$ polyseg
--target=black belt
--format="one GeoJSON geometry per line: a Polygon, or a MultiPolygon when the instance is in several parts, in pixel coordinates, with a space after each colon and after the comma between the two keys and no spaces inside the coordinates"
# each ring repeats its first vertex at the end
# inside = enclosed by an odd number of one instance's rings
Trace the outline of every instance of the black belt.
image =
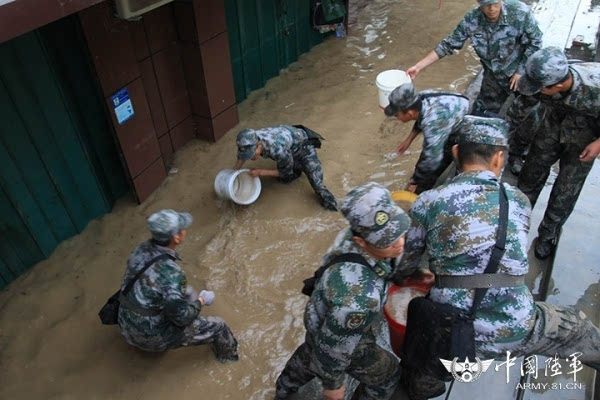
{"type": "Polygon", "coordinates": [[[525,276],[520,274],[519,276],[504,274],[495,273],[491,274],[484,274],[460,276],[438,275],[435,276],[435,288],[451,288],[474,289],[481,288],[504,287],[513,287],[523,285],[525,276]]]}

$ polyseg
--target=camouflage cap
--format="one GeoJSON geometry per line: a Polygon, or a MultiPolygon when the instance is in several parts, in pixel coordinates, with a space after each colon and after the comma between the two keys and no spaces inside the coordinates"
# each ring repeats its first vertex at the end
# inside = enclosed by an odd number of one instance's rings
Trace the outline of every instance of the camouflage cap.
{"type": "Polygon", "coordinates": [[[518,91],[526,95],[531,95],[537,93],[543,88],[547,86],[551,86],[561,81],[568,75],[569,71],[567,58],[561,49],[557,47],[547,47],[537,51],[529,57],[526,63],[526,73],[518,80],[518,91]]]}
{"type": "Polygon", "coordinates": [[[493,4],[497,3],[502,0],[477,0],[479,5],[482,6],[490,5],[493,4]]]}
{"type": "Polygon", "coordinates": [[[237,158],[241,160],[247,160],[251,158],[254,154],[259,141],[258,136],[254,130],[248,129],[244,129],[238,133],[237,138],[237,143],[238,149],[237,158]]]}
{"type": "Polygon", "coordinates": [[[341,209],[342,213],[349,222],[353,232],[377,248],[385,248],[390,246],[407,231],[410,226],[410,218],[392,199],[388,190],[384,187],[374,182],[369,182],[352,189],[344,198],[341,209]]]}
{"type": "Polygon", "coordinates": [[[468,115],[463,118],[459,133],[459,140],[468,142],[507,147],[509,142],[509,123],[502,119],[498,118],[492,118],[480,117],[468,115]]]}
{"type": "Polygon", "coordinates": [[[152,234],[152,238],[158,241],[163,242],[169,241],[183,229],[189,228],[193,220],[192,216],[188,213],[182,212],[181,213],[170,209],[164,209],[153,214],[148,218],[147,223],[149,229],[152,234]]]}
{"type": "Polygon", "coordinates": [[[390,93],[388,97],[389,101],[389,105],[384,110],[386,116],[390,117],[395,116],[398,112],[407,110],[411,105],[415,103],[418,98],[418,94],[412,82],[409,82],[397,87],[390,93]]]}

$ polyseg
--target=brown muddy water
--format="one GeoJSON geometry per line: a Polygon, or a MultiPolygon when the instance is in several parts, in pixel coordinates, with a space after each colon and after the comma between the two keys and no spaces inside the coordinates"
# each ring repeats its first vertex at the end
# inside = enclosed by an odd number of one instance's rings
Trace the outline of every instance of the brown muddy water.
{"type": "MultiPolygon", "coordinates": [[[[303,339],[302,315],[306,299],[300,292],[302,279],[312,274],[322,255],[345,223],[340,214],[322,210],[305,177],[287,186],[264,178],[261,197],[252,206],[238,206],[216,199],[212,183],[219,170],[231,167],[235,160],[235,135],[240,128],[302,122],[327,138],[320,152],[326,184],[339,199],[355,185],[374,179],[392,190],[404,189],[421,147],[417,140],[406,156],[394,157],[395,149],[408,133],[411,125],[385,119],[377,104],[376,73],[393,68],[406,69],[430,51],[438,40],[449,33],[475,1],[469,0],[444,1],[440,11],[437,1],[374,0],[359,13],[348,39],[329,38],[239,104],[240,124],[215,145],[195,140],[175,156],[174,167],[179,168],[149,200],[139,207],[129,198],[120,199],[112,213],[90,223],[83,233],[61,244],[48,260],[40,263],[0,293],[0,398],[7,399],[217,399],[271,399],[275,380],[292,351],[303,339]],[[240,362],[220,365],[206,346],[181,349],[162,354],[146,354],[126,345],[115,328],[100,325],[96,312],[119,284],[130,250],[148,237],[144,220],[152,213],[164,207],[190,211],[195,219],[186,241],[179,249],[190,284],[199,290],[205,288],[216,291],[216,302],[202,313],[224,317],[240,341],[240,362]]],[[[479,64],[472,51],[467,49],[423,71],[415,83],[419,89],[436,88],[464,91],[479,64]]],[[[253,165],[273,166],[267,159],[253,165]]]]}

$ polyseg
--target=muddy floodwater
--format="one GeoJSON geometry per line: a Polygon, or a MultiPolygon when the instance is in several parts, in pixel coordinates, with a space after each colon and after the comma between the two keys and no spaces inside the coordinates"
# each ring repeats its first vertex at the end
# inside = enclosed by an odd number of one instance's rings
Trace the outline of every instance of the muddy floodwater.
{"type": "MultiPolygon", "coordinates": [[[[173,166],[178,169],[148,201],[138,207],[129,196],[118,201],[112,213],[90,223],[83,233],[61,244],[48,260],[40,263],[0,293],[0,399],[265,399],[274,396],[274,381],[304,334],[302,318],[306,297],[300,294],[301,280],[311,275],[338,231],[346,225],[341,214],[323,211],[304,176],[288,186],[264,178],[261,197],[251,206],[238,206],[216,199],[212,183],[219,170],[231,167],[235,161],[235,135],[240,128],[300,122],[326,137],[320,152],[327,187],[339,198],[355,185],[371,180],[382,183],[391,190],[404,189],[420,151],[420,140],[401,158],[393,153],[413,125],[385,119],[377,104],[376,73],[393,68],[406,69],[431,50],[438,40],[449,33],[475,1],[469,0],[444,1],[440,11],[437,1],[375,0],[359,12],[348,39],[329,38],[239,104],[240,124],[216,144],[194,141],[176,154],[173,166]],[[181,349],[162,354],[147,354],[126,345],[115,327],[101,326],[96,314],[106,299],[118,287],[130,250],[149,236],[144,221],[153,212],[165,207],[192,212],[195,219],[185,243],[178,248],[190,284],[198,289],[208,288],[217,294],[215,304],[201,313],[224,317],[240,341],[240,362],[219,364],[207,347],[181,349]]],[[[479,64],[472,51],[466,48],[458,55],[445,59],[421,73],[416,82],[418,89],[436,88],[464,91],[479,64]]],[[[273,163],[264,159],[253,165],[271,167],[273,163]]]]}

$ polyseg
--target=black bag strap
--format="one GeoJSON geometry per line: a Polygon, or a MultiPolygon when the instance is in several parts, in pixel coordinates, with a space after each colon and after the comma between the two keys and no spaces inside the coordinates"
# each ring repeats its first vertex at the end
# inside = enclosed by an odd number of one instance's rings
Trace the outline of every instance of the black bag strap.
{"type": "Polygon", "coordinates": [[[468,97],[462,94],[451,92],[439,91],[441,92],[429,93],[422,93],[418,96],[422,99],[433,98],[431,97],[451,96],[460,97],[465,99],[469,101],[468,97]]]}
{"type": "Polygon", "coordinates": [[[149,267],[158,261],[165,259],[175,260],[175,257],[167,253],[163,253],[155,257],[146,263],[142,269],[129,281],[121,293],[124,296],[126,296],[132,288],[134,284],[149,267]]]}
{"type": "MultiPolygon", "coordinates": [[[[499,217],[496,241],[489,261],[484,273],[488,274],[492,274],[497,272],[500,261],[505,251],[508,220],[508,200],[504,186],[500,181],[499,200],[499,217]]],[[[472,308],[469,316],[473,317],[488,289],[489,288],[480,288],[476,290],[472,308]]]]}
{"type": "Polygon", "coordinates": [[[350,262],[360,264],[369,268],[371,268],[370,264],[365,260],[363,256],[357,253],[344,253],[338,255],[334,257],[326,264],[318,269],[315,273],[315,277],[317,280],[321,278],[325,271],[331,266],[335,264],[346,262],[350,262]]]}

